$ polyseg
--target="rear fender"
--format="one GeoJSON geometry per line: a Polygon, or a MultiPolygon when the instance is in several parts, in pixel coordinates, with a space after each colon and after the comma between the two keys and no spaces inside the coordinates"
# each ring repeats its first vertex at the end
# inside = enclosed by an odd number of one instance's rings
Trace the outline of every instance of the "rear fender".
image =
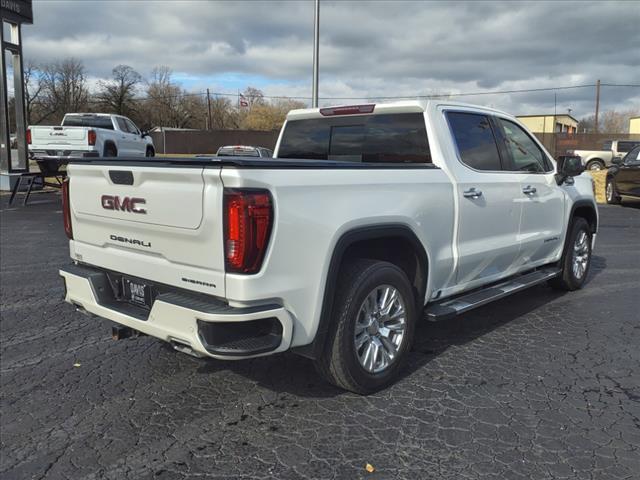
{"type": "Polygon", "coordinates": [[[328,336],[333,324],[333,303],[341,266],[346,259],[345,254],[350,246],[362,241],[389,238],[401,238],[411,243],[419,263],[418,267],[422,267],[422,280],[417,289],[417,302],[422,303],[425,297],[428,279],[429,267],[429,260],[426,250],[416,235],[408,226],[400,224],[391,224],[360,227],[345,232],[338,240],[333,251],[326,279],[321,313],[318,328],[311,344],[291,349],[296,353],[312,359],[319,358],[324,352],[328,336]]]}

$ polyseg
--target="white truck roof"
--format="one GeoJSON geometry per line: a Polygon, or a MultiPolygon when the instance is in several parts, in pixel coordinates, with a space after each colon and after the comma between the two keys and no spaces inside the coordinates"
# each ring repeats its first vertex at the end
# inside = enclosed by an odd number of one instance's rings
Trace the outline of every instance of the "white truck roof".
{"type": "MultiPolygon", "coordinates": [[[[501,114],[505,116],[512,117],[512,115],[493,108],[479,105],[460,102],[450,101],[446,99],[440,100],[406,100],[393,102],[373,103],[373,102],[358,104],[340,105],[318,108],[301,109],[291,110],[287,116],[287,120],[296,120],[316,118],[322,118],[331,114],[331,110],[336,111],[335,115],[341,115],[340,111],[346,109],[353,109],[362,108],[362,114],[378,114],[401,113],[423,112],[440,105],[470,108],[475,110],[501,114]]],[[[351,111],[350,114],[358,114],[351,111]]]]}
{"type": "Polygon", "coordinates": [[[117,116],[121,116],[119,115],[107,113],[100,113],[80,112],[78,113],[66,113],[65,116],[102,116],[106,117],[117,116]]]}

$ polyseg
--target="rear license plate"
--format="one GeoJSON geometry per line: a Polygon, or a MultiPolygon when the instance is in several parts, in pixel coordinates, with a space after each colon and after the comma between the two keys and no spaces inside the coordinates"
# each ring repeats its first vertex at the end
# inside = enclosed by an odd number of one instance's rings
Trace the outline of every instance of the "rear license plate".
{"type": "Polygon", "coordinates": [[[123,300],[135,305],[149,309],[151,309],[153,298],[152,286],[124,277],[122,278],[123,290],[123,300]]]}
{"type": "Polygon", "coordinates": [[[56,152],[57,156],[64,156],[64,151],[58,151],[56,152]]]}

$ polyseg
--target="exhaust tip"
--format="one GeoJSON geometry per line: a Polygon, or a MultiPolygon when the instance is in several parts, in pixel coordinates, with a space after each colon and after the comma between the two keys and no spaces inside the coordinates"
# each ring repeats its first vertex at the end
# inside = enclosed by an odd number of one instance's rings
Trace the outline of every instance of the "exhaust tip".
{"type": "Polygon", "coordinates": [[[177,351],[181,352],[196,358],[202,358],[206,356],[194,350],[189,343],[180,340],[172,339],[169,342],[173,348],[177,351]]]}

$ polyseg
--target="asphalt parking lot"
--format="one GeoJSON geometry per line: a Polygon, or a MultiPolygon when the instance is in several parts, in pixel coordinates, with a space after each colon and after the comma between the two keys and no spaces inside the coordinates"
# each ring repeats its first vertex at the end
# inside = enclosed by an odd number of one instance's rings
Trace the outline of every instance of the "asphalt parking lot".
{"type": "Polygon", "coordinates": [[[309,361],[292,354],[232,363],[194,359],[148,337],[113,342],[108,321],[87,318],[62,302],[63,288],[56,269],[69,261],[57,194],[34,194],[30,206],[6,209],[7,196],[2,196],[1,233],[1,448],[0,477],[7,480],[31,478],[72,479],[294,478],[531,479],[640,479],[640,204],[600,208],[601,226],[588,285],[582,291],[563,294],[542,286],[495,303],[447,323],[421,325],[407,372],[395,386],[367,398],[340,391],[320,381],[309,361]],[[372,474],[364,470],[367,463],[376,468],[372,474]]]}

